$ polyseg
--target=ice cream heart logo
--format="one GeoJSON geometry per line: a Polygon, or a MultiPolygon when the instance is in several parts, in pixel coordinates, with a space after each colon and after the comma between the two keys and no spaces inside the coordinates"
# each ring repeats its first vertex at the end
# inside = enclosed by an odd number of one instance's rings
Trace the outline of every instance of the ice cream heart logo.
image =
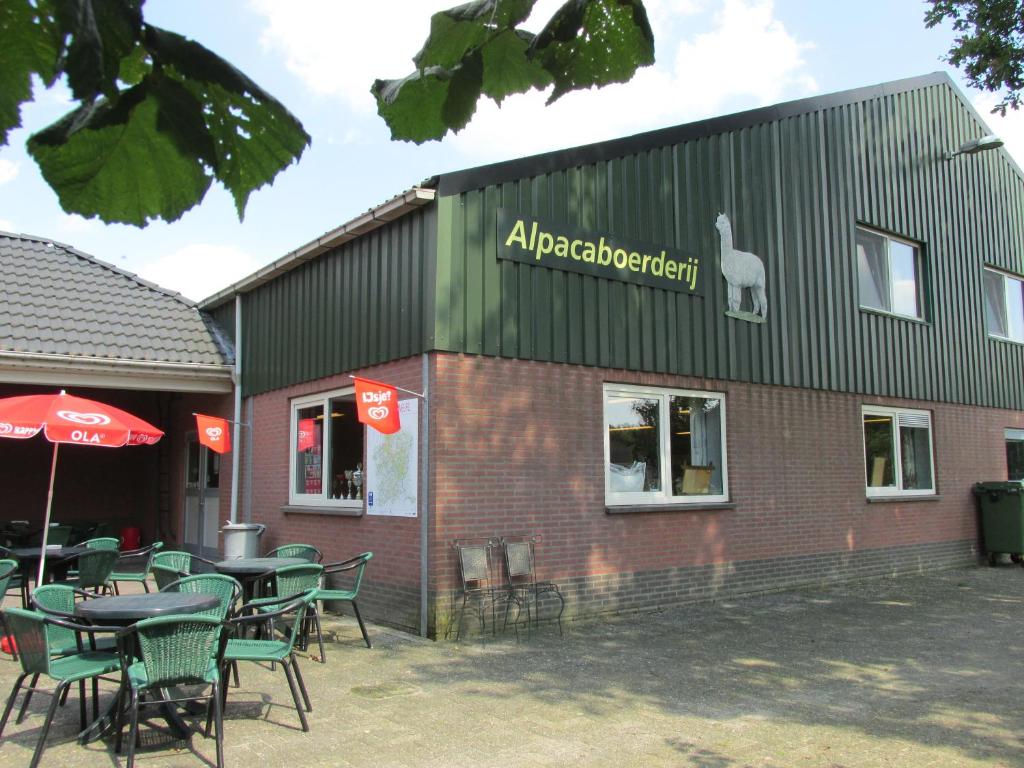
{"type": "Polygon", "coordinates": [[[206,434],[211,440],[216,441],[220,439],[224,431],[219,427],[208,427],[205,431],[206,434]]]}
{"type": "Polygon", "coordinates": [[[379,421],[388,417],[389,409],[384,406],[378,406],[376,407],[370,407],[367,411],[368,416],[375,421],[379,421]]]}

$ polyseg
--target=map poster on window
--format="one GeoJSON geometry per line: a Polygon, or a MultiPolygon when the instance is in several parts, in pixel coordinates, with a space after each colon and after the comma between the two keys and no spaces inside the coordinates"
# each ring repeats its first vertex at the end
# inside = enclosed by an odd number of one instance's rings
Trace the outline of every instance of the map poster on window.
{"type": "Polygon", "coordinates": [[[367,430],[367,463],[365,495],[368,515],[416,517],[418,506],[418,399],[410,398],[399,402],[401,428],[398,432],[385,435],[374,429],[367,430]]]}

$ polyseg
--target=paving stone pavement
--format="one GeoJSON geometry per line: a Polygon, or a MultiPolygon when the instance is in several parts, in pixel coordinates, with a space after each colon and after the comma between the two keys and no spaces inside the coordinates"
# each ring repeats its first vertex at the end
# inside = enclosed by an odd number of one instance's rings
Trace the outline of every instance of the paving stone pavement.
{"type": "MultiPolygon", "coordinates": [[[[365,649],[354,622],[345,617],[328,620],[327,664],[301,660],[313,704],[310,733],[302,733],[282,671],[243,664],[241,688],[231,688],[225,723],[226,765],[251,767],[288,765],[393,768],[433,767],[474,768],[529,766],[661,766],[704,768],[1024,766],[1024,709],[1020,705],[1024,676],[1024,569],[1007,564],[879,579],[567,624],[564,640],[550,624],[533,633],[436,643],[371,625],[374,649],[365,649]]],[[[54,721],[44,766],[119,766],[125,762],[103,741],[83,747],[74,742],[78,710],[73,697],[54,721]]],[[[147,727],[136,763],[141,768],[213,765],[215,743],[199,734],[176,742],[147,727]]],[[[4,767],[28,764],[47,701],[37,696],[23,725],[9,725],[0,744],[0,762],[4,767]]],[[[19,665],[0,658],[0,692],[9,691],[19,665]]]]}

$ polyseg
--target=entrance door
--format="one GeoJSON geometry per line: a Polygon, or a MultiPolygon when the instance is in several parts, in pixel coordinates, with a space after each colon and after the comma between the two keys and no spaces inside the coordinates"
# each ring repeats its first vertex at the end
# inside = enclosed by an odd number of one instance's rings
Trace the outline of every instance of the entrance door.
{"type": "Polygon", "coordinates": [[[183,540],[183,549],[210,559],[219,559],[218,535],[219,529],[219,491],[220,455],[199,444],[196,433],[191,433],[187,440],[184,527],[183,540]]]}

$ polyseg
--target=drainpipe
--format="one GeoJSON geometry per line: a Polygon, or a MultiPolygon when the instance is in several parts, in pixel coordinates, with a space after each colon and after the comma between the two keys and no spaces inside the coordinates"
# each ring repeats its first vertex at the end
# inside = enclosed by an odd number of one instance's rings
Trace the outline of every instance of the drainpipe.
{"type": "Polygon", "coordinates": [[[238,519],[239,485],[240,470],[239,451],[241,444],[242,400],[242,315],[241,294],[235,294],[235,364],[233,377],[234,389],[233,443],[234,447],[232,454],[232,486],[230,510],[230,523],[236,523],[238,519]]]}
{"type": "Polygon", "coordinates": [[[429,548],[429,522],[428,517],[430,501],[429,488],[429,423],[429,355],[425,352],[422,357],[422,388],[423,392],[422,427],[420,431],[421,451],[420,539],[420,637],[428,637],[428,594],[429,564],[428,560],[429,548]]]}

